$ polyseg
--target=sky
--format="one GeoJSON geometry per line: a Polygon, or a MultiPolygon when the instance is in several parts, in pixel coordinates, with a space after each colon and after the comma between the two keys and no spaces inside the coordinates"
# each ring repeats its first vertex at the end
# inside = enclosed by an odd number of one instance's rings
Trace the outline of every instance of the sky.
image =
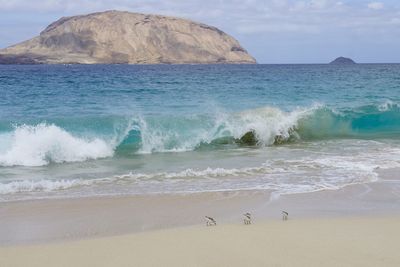
{"type": "Polygon", "coordinates": [[[0,49],[25,40],[39,34],[47,25],[61,17],[108,10],[119,10],[181,17],[215,26],[236,38],[259,63],[275,64],[280,63],[326,63],[339,56],[350,57],[359,63],[389,63],[400,62],[400,0],[244,0],[198,0],[100,0],[96,1],[78,0],[0,0],[0,49]]]}

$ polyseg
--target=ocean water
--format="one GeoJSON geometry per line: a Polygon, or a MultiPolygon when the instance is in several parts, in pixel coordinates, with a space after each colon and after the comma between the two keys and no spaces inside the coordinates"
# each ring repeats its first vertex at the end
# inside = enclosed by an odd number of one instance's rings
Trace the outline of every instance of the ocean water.
{"type": "Polygon", "coordinates": [[[76,197],[107,195],[149,194],[258,189],[273,190],[275,195],[337,189],[350,184],[374,182],[380,179],[376,169],[400,168],[400,64],[359,64],[352,66],[312,65],[151,65],[141,66],[119,65],[62,65],[0,66],[0,201],[43,198],[76,197]],[[248,132],[253,132],[257,145],[247,145],[237,141],[248,132]]]}

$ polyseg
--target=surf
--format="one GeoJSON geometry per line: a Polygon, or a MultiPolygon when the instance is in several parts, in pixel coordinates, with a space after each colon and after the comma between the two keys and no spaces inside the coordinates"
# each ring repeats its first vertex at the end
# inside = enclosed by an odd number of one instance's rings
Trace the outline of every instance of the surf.
{"type": "Polygon", "coordinates": [[[285,111],[277,107],[268,106],[236,112],[220,111],[208,114],[141,116],[102,118],[94,118],[90,124],[85,120],[72,123],[43,122],[31,125],[15,125],[10,129],[6,127],[0,132],[0,166],[42,166],[54,163],[77,162],[113,157],[129,157],[136,154],[146,154],[170,152],[180,152],[210,149],[233,149],[243,146],[266,147],[276,145],[282,145],[300,142],[311,142],[320,140],[343,139],[366,139],[399,138],[400,128],[400,106],[394,103],[388,102],[380,105],[370,105],[339,111],[323,105],[314,105],[310,107],[297,108],[291,111],[285,111]]]}
{"type": "Polygon", "coordinates": [[[42,166],[52,163],[75,162],[112,156],[114,152],[112,147],[103,140],[98,138],[89,139],[76,137],[63,129],[53,124],[42,123],[34,126],[26,125],[17,126],[12,133],[4,134],[0,135],[0,140],[3,150],[0,154],[0,165],[5,166],[13,166],[17,165],[26,166],[42,166]]]}

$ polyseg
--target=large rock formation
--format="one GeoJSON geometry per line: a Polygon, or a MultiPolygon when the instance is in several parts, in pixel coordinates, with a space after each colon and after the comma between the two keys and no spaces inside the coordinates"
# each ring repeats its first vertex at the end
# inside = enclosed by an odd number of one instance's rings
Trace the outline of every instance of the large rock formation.
{"type": "Polygon", "coordinates": [[[214,27],[184,19],[155,15],[149,15],[117,11],[107,11],[87,15],[68,17],[63,18],[51,24],[35,38],[29,40],[4,49],[0,50],[0,63],[7,64],[13,63],[22,64],[43,63],[48,64],[55,63],[108,64],[119,63],[142,64],[175,63],[255,63],[255,59],[251,56],[247,52],[235,39],[214,27]]]}
{"type": "Polygon", "coordinates": [[[356,64],[352,59],[343,57],[339,57],[337,58],[331,62],[330,63],[330,64],[335,65],[343,65],[356,64]]]}

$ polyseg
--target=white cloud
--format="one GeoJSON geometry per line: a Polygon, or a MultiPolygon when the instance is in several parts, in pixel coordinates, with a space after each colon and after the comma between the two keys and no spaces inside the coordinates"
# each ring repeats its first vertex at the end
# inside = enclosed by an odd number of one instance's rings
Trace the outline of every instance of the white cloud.
{"type": "Polygon", "coordinates": [[[319,27],[317,27],[313,25],[309,25],[305,24],[305,25],[290,23],[273,23],[275,24],[270,23],[272,24],[246,25],[239,25],[237,29],[239,33],[247,34],[260,33],[278,33],[289,32],[294,33],[298,32],[315,34],[320,32],[318,28],[319,27]]]}
{"type": "Polygon", "coordinates": [[[310,3],[310,4],[313,8],[322,9],[326,8],[329,4],[330,4],[328,0],[311,0],[310,3]]]}
{"type": "Polygon", "coordinates": [[[370,9],[377,10],[383,9],[384,8],[384,4],[381,2],[370,2],[372,3],[368,3],[367,7],[370,9]]]}
{"type": "MultiPolygon", "coordinates": [[[[394,25],[393,21],[397,21],[399,8],[393,5],[381,12],[365,13],[365,4],[359,1],[355,2],[340,0],[217,0],[204,0],[200,1],[192,0],[99,0],[95,1],[87,0],[0,0],[0,18],[2,13],[6,14],[24,12],[33,17],[45,14],[49,17],[56,18],[63,16],[68,16],[112,9],[123,10],[145,13],[154,13],[184,17],[216,26],[232,34],[236,33],[249,35],[259,33],[272,33],[276,34],[285,33],[291,34],[295,33],[313,35],[323,32],[341,31],[341,30],[362,32],[370,30],[380,26],[394,25]]],[[[384,0],[380,2],[370,2],[367,7],[374,10],[384,9],[384,0]]]]}

